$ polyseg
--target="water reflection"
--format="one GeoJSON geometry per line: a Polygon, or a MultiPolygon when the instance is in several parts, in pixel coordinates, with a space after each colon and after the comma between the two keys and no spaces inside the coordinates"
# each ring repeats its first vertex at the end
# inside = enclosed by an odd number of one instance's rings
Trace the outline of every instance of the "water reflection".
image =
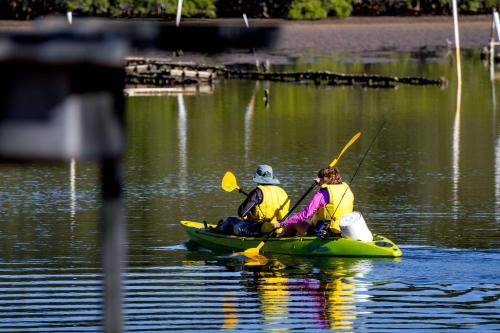
{"type": "Polygon", "coordinates": [[[179,152],[179,189],[187,189],[187,114],[184,101],[184,98],[182,94],[177,94],[178,110],[178,130],[179,152]]]}
{"type": "Polygon", "coordinates": [[[259,85],[259,81],[256,81],[254,86],[250,100],[246,107],[244,119],[244,159],[248,164],[249,158],[249,153],[251,146],[252,121],[255,108],[255,100],[259,85]]]}
{"type": "Polygon", "coordinates": [[[279,327],[279,323],[285,321],[290,320],[290,316],[288,308],[288,304],[290,297],[290,288],[288,279],[283,272],[277,271],[266,272],[262,271],[260,272],[256,272],[256,282],[259,296],[262,319],[265,331],[287,331],[286,327],[279,327]]]}
{"type": "Polygon", "coordinates": [[[238,301],[238,296],[236,292],[232,291],[225,291],[223,300],[222,304],[222,308],[224,315],[224,321],[222,326],[222,330],[233,330],[237,327],[238,321],[237,305],[238,301]]]}
{"type": "Polygon", "coordinates": [[[73,229],[74,225],[76,210],[76,162],[74,158],[70,160],[70,214],[71,228],[73,229]]]}
{"type": "Polygon", "coordinates": [[[458,218],[459,206],[460,204],[458,196],[458,192],[460,172],[460,140],[461,98],[461,94],[462,86],[460,81],[457,85],[456,101],[456,105],[455,116],[453,126],[452,151],[452,210],[453,218],[456,219],[458,218]]]}
{"type": "MultiPolygon", "coordinates": [[[[259,299],[263,326],[265,331],[288,331],[290,323],[305,325],[310,329],[323,330],[327,329],[354,332],[354,321],[356,317],[356,310],[355,301],[360,300],[366,300],[369,296],[362,293],[367,290],[366,285],[357,287],[356,277],[365,275],[370,272],[371,268],[369,261],[325,258],[308,262],[292,260],[288,263],[281,258],[280,260],[274,259],[261,266],[252,266],[254,274],[253,279],[250,283],[255,285],[259,299]]],[[[296,325],[291,325],[296,329],[296,325]]]]}
{"type": "MultiPolygon", "coordinates": [[[[498,222],[500,219],[500,132],[495,128],[494,128],[493,133],[495,133],[494,165],[495,175],[494,174],[495,184],[495,220],[498,222]]],[[[491,61],[489,65],[490,73],[491,94],[492,102],[492,108],[493,120],[492,122],[493,126],[496,127],[496,98],[495,75],[495,64],[491,61]]]]}

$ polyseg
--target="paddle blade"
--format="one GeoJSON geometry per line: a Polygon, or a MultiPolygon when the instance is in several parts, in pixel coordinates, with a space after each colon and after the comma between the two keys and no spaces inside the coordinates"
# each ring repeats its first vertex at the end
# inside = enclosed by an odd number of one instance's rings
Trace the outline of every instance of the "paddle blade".
{"type": "Polygon", "coordinates": [[[246,266],[263,266],[267,264],[268,263],[268,259],[265,256],[261,255],[258,255],[254,256],[246,256],[247,259],[245,263],[243,264],[246,266]]]}
{"type": "Polygon", "coordinates": [[[262,242],[255,248],[250,248],[241,253],[243,253],[245,256],[250,258],[259,256],[259,253],[260,249],[264,244],[264,242],[262,242]]]}
{"type": "Polygon", "coordinates": [[[329,165],[330,167],[334,167],[337,163],[340,158],[343,154],[354,142],[358,140],[358,139],[361,135],[361,132],[358,132],[349,140],[339,154],[329,165]]]}
{"type": "Polygon", "coordinates": [[[235,175],[230,171],[227,171],[224,176],[221,182],[221,186],[223,190],[227,192],[231,192],[235,190],[235,189],[239,189],[235,175]]]}

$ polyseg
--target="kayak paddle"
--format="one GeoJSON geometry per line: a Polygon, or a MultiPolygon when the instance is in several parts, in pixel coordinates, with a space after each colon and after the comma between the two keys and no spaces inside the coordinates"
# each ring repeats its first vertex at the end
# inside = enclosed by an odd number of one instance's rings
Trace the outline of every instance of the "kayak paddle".
{"type": "Polygon", "coordinates": [[[227,192],[231,192],[235,190],[236,189],[241,193],[248,196],[248,194],[239,187],[235,176],[231,171],[227,171],[224,175],[221,184],[222,189],[227,192]]]}
{"type": "MultiPolygon", "coordinates": [[[[347,149],[349,147],[361,136],[361,132],[358,132],[348,141],[337,157],[333,159],[329,166],[333,168],[337,163],[340,158],[347,149]]],[[[295,209],[303,200],[312,190],[312,189],[318,184],[314,181],[310,188],[308,189],[296,203],[289,211],[289,214],[282,220],[285,220],[288,215],[295,210],[295,209]]]]}
{"type": "MultiPolygon", "coordinates": [[[[363,156],[358,164],[358,165],[349,182],[349,184],[352,184],[362,164],[371,148],[379,134],[382,130],[386,122],[384,118],[383,124],[382,123],[367,149],[363,156]]],[[[347,188],[346,188],[333,213],[332,216],[335,216],[335,214],[341,203],[344,197],[347,192],[347,188]]]]}
{"type": "MultiPolygon", "coordinates": [[[[276,228],[269,233],[264,236],[263,240],[259,243],[257,247],[248,249],[243,252],[244,255],[250,257],[258,255],[261,248],[264,246],[265,242],[275,234],[276,228]]],[[[347,149],[361,136],[361,132],[358,132],[348,141],[341,151],[337,157],[333,159],[329,166],[330,167],[334,167],[337,163],[340,158],[347,149]]],[[[312,190],[316,185],[315,180],[312,185],[288,212],[281,220],[280,223],[286,220],[288,217],[294,210],[312,190]]],[[[236,180],[233,181],[236,182],[236,180]]]]}
{"type": "Polygon", "coordinates": [[[328,166],[333,168],[337,163],[340,158],[347,149],[361,136],[361,132],[358,132],[349,140],[339,154],[328,166]]]}

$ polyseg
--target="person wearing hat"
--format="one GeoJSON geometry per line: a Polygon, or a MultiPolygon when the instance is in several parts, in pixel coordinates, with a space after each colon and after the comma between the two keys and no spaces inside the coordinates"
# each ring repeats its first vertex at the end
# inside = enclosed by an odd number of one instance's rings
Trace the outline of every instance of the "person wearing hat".
{"type": "Polygon", "coordinates": [[[238,208],[238,216],[245,221],[251,223],[244,229],[251,229],[260,228],[260,232],[267,233],[273,230],[273,223],[279,222],[288,213],[290,201],[287,194],[284,189],[279,186],[280,182],[274,176],[272,167],[268,165],[259,165],[253,178],[253,181],[258,184],[256,188],[250,192],[246,199],[238,208]]]}

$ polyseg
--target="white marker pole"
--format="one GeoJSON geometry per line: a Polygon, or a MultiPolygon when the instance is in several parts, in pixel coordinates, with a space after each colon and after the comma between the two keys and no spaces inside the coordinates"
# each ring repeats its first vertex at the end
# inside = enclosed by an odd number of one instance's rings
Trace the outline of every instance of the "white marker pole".
{"type": "Polygon", "coordinates": [[[72,25],[72,13],[73,12],[69,11],[67,13],[67,19],[70,25],[71,23],[72,25]]]}
{"type": "Polygon", "coordinates": [[[500,42],[500,21],[498,12],[495,10],[493,14],[494,22],[497,34],[497,42],[500,42]]]}
{"type": "Polygon", "coordinates": [[[177,14],[176,17],[176,26],[179,26],[180,20],[181,19],[182,5],[183,0],[178,0],[177,14]]]}
{"type": "MultiPolygon", "coordinates": [[[[249,24],[248,19],[245,13],[243,15],[243,19],[247,29],[248,27],[249,29],[249,24]]],[[[255,63],[256,65],[257,71],[259,71],[260,62],[259,61],[257,57],[255,57],[255,63]]],[[[253,48],[252,47],[252,51],[254,55],[255,56],[255,52],[253,48]]]]}
{"type": "Polygon", "coordinates": [[[243,14],[243,17],[246,27],[249,28],[249,25],[248,20],[246,14],[243,14]]]}
{"type": "Polygon", "coordinates": [[[455,39],[456,48],[457,68],[457,73],[458,83],[460,86],[462,82],[461,73],[460,50],[459,30],[458,23],[458,17],[457,0],[453,0],[452,2],[453,14],[454,25],[455,39]]]}

